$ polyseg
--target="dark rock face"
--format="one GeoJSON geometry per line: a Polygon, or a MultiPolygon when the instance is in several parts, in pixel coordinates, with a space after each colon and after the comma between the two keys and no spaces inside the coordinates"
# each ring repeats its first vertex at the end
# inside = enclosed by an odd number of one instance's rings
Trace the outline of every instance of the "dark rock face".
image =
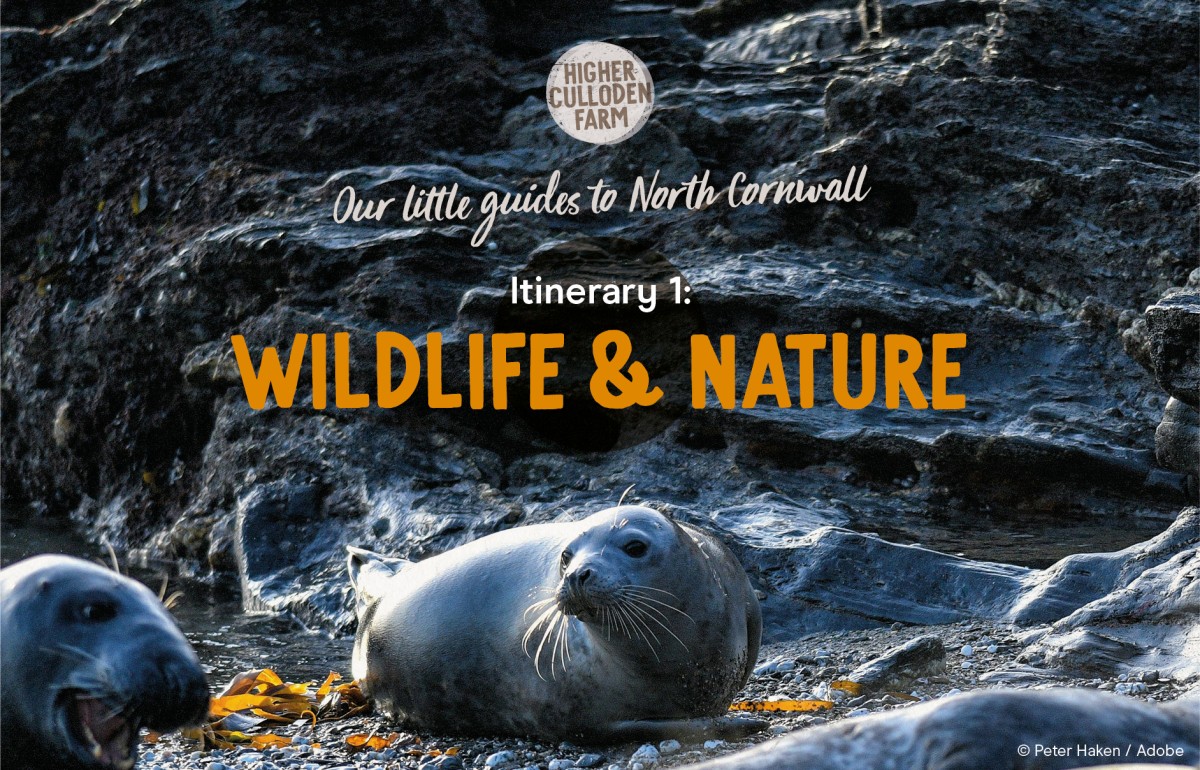
{"type": "Polygon", "coordinates": [[[1120,86],[1137,77],[1184,74],[1194,63],[1194,58],[1184,52],[1197,35],[1197,17],[1193,9],[1168,1],[1141,2],[1137,0],[1073,3],[1066,0],[1036,3],[1002,2],[987,52],[1003,73],[1018,72],[1037,78],[1054,75],[1120,86]]]}
{"type": "Polygon", "coordinates": [[[1195,409],[1200,407],[1200,348],[1196,343],[1200,338],[1200,268],[1191,275],[1187,286],[1167,291],[1161,299],[1145,311],[1148,340],[1148,352],[1152,369],[1161,386],[1168,394],[1195,409]]]}
{"type": "Polygon", "coordinates": [[[6,27],[23,27],[46,28],[62,23],[91,7],[93,3],[88,0],[28,0],[20,4],[7,3],[0,14],[0,24],[6,27]]]}
{"type": "MultiPolygon", "coordinates": [[[[851,532],[953,552],[985,530],[1087,521],[1167,521],[1186,502],[1197,377],[1195,351],[1195,287],[1185,289],[1197,251],[1195,6],[1161,1],[884,2],[882,39],[862,41],[851,3],[714,3],[716,16],[602,4],[233,2],[162,5],[112,1],[54,33],[4,32],[3,77],[3,484],[5,499],[33,501],[42,515],[72,515],[90,531],[146,556],[164,556],[242,579],[248,604],[292,611],[312,624],[342,627],[348,618],[339,547],[348,541],[415,559],[508,526],[599,510],[636,483],[635,496],[724,533],[764,592],[776,634],[809,628],[1005,616],[1027,595],[1023,622],[1050,622],[1113,590],[1104,580],[960,559],[851,532]],[[816,409],[680,410],[664,425],[598,452],[525,414],[424,409],[313,410],[304,384],[293,409],[249,409],[228,339],[287,348],[296,333],[349,331],[354,361],[372,361],[375,332],[444,333],[447,356],[462,355],[466,333],[504,328],[504,289],[532,257],[597,244],[615,265],[636,254],[659,254],[693,286],[700,329],[749,341],[771,332],[967,333],[958,386],[968,397],[965,411],[841,410],[831,403],[829,365],[818,365],[816,409]],[[619,181],[658,169],[671,184],[709,168],[716,186],[743,170],[754,180],[843,177],[850,166],[869,167],[871,193],[865,204],[663,211],[570,217],[513,216],[498,223],[484,248],[471,248],[469,228],[415,223],[333,224],[329,208],[342,185],[399,196],[411,185],[458,184],[463,191],[518,190],[560,168],[574,191],[602,176],[619,181]],[[643,56],[656,79],[657,113],[635,140],[611,148],[575,144],[553,126],[540,99],[557,49],[582,37],[615,39],[643,56]],[[841,558],[861,547],[872,570],[910,559],[943,575],[878,607],[841,558]],[[1155,431],[1167,401],[1158,384],[1178,401],[1155,459],[1155,431]]],[[[1027,558],[1002,537],[985,558],[1047,566],[1069,550],[1027,558]]],[[[567,426],[590,439],[609,423],[585,415],[567,426]]]]}

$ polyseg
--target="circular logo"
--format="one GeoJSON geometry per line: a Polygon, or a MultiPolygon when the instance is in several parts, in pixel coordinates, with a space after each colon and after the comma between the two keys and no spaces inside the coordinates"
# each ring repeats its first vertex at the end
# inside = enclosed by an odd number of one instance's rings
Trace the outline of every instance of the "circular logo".
{"type": "Polygon", "coordinates": [[[638,132],[648,119],[653,109],[654,97],[653,81],[646,65],[634,54],[625,48],[605,42],[586,42],[575,46],[564,53],[553,66],[547,81],[546,99],[552,116],[561,129],[576,139],[595,144],[614,144],[624,141],[638,132]]]}

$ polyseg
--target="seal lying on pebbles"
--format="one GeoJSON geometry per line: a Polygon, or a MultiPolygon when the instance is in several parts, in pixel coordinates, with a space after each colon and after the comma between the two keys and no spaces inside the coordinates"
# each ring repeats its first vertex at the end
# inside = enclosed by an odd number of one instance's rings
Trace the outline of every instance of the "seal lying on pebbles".
{"type": "Polygon", "coordinates": [[[163,731],[204,720],[210,699],[206,678],[195,653],[156,596],[142,584],[89,562],[65,556],[36,556],[0,570],[0,626],[4,630],[0,658],[0,763],[5,768],[97,768],[127,770],[134,766],[139,729],[144,726],[163,731]]]}
{"type": "Polygon", "coordinates": [[[691,766],[687,770],[788,770],[1035,770],[1060,770],[1107,763],[1146,762],[1193,766],[1200,761],[1200,703],[1189,701],[1157,706],[1127,697],[1090,690],[1063,688],[1044,690],[1015,690],[974,692],[875,715],[850,719],[794,733],[745,751],[691,766]]]}
{"type": "Polygon", "coordinates": [[[756,595],[736,558],[715,537],[644,507],[621,505],[576,522],[530,525],[494,534],[415,564],[350,548],[349,571],[358,599],[358,624],[352,672],[382,710],[418,729],[457,735],[507,735],[611,742],[707,736],[739,737],[764,727],[762,720],[721,717],[750,674],[760,645],[761,617],[756,595]]]}

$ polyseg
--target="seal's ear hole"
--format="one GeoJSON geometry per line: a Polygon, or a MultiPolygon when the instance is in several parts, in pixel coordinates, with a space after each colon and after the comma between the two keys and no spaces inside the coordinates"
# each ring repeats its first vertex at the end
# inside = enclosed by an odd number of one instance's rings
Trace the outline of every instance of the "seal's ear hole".
{"type": "Polygon", "coordinates": [[[631,557],[636,558],[640,558],[646,554],[648,550],[648,546],[645,542],[638,540],[633,540],[623,546],[622,550],[631,557]]]}
{"type": "Polygon", "coordinates": [[[97,599],[86,602],[79,607],[78,613],[80,620],[86,623],[101,623],[114,619],[117,613],[117,606],[115,602],[105,599],[97,599]]]}

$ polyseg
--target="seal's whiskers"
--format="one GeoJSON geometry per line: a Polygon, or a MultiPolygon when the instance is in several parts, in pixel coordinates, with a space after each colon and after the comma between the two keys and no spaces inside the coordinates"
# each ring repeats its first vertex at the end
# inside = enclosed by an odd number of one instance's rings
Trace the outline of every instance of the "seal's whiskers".
{"type": "MultiPolygon", "coordinates": [[[[648,587],[633,585],[622,587],[622,592],[658,606],[669,609],[682,615],[695,625],[695,621],[690,614],[667,602],[662,601],[644,593],[642,589],[646,589],[648,587]]],[[[676,598],[674,594],[668,591],[662,592],[676,598]]],[[[662,590],[660,589],[650,589],[653,590],[662,590]]]]}
{"type": "Polygon", "coordinates": [[[533,603],[524,611],[523,618],[528,618],[529,614],[556,601],[554,597],[550,597],[533,603]]]}
{"type": "Polygon", "coordinates": [[[630,597],[631,606],[644,618],[657,624],[677,641],[686,651],[690,653],[690,648],[665,624],[666,616],[652,606],[644,604],[638,599],[630,597]]]}
{"type": "Polygon", "coordinates": [[[607,611],[619,627],[619,629],[623,635],[632,638],[621,613],[617,612],[616,608],[607,608],[607,611]]]}
{"type": "Polygon", "coordinates": [[[569,652],[569,640],[568,636],[569,618],[564,614],[560,614],[560,618],[558,622],[554,648],[552,652],[551,669],[551,677],[555,678],[555,658],[557,655],[565,675],[566,670],[566,664],[570,657],[569,652]]]}
{"type": "Polygon", "coordinates": [[[531,656],[528,645],[533,635],[540,626],[545,622],[551,619],[558,611],[557,606],[550,606],[541,613],[530,625],[523,636],[522,641],[522,648],[527,656],[531,656]]]}
{"type": "Polygon", "coordinates": [[[556,598],[551,597],[531,604],[524,612],[523,617],[528,617],[531,613],[541,610],[540,614],[530,623],[521,640],[522,649],[527,656],[533,659],[535,669],[540,679],[547,680],[541,671],[541,656],[548,642],[551,655],[550,666],[550,678],[555,680],[559,666],[566,673],[567,662],[571,660],[569,630],[570,618],[559,609],[556,598]],[[530,642],[540,628],[542,633],[536,648],[530,652],[530,642]]]}
{"type": "MultiPolygon", "coordinates": [[[[540,657],[545,644],[557,626],[556,618],[559,613],[556,607],[550,622],[546,624],[545,630],[533,656],[535,666],[535,670],[540,678],[544,681],[545,679],[540,670],[540,657]]],[[[553,656],[552,654],[551,669],[551,678],[554,678],[553,656]]]]}
{"type": "Polygon", "coordinates": [[[569,620],[565,615],[563,618],[563,646],[565,657],[563,664],[565,673],[566,665],[566,661],[571,660],[570,647],[569,624],[569,620]]]}
{"type": "Polygon", "coordinates": [[[679,597],[674,593],[668,590],[654,587],[637,584],[629,584],[621,588],[626,589],[641,589],[645,591],[652,591],[665,594],[677,600],[679,597]]]}
{"type": "Polygon", "coordinates": [[[630,602],[626,607],[629,610],[631,619],[647,634],[653,639],[655,647],[661,647],[661,642],[658,637],[646,622],[643,616],[643,612],[630,602]]]}
{"type": "Polygon", "coordinates": [[[623,599],[613,606],[617,614],[623,617],[626,629],[626,636],[631,639],[641,639],[647,646],[655,657],[656,661],[660,659],[656,648],[662,644],[645,623],[639,620],[630,606],[623,599]]]}
{"type": "MultiPolygon", "coordinates": [[[[641,639],[657,655],[657,650],[662,647],[662,641],[651,624],[656,625],[672,637],[686,651],[690,654],[689,646],[668,626],[669,619],[663,609],[672,610],[696,624],[689,614],[672,605],[645,594],[642,590],[649,587],[629,585],[621,587],[616,593],[616,601],[612,606],[612,616],[619,620],[620,629],[629,639],[641,639]]],[[[671,592],[660,589],[649,589],[673,596],[671,592]]]]}
{"type": "MultiPolygon", "coordinates": [[[[538,627],[550,616],[558,609],[552,606],[546,609],[530,624],[522,638],[522,648],[529,656],[528,643],[538,627]]],[[[526,610],[526,616],[527,616],[530,610],[526,610]]]]}

